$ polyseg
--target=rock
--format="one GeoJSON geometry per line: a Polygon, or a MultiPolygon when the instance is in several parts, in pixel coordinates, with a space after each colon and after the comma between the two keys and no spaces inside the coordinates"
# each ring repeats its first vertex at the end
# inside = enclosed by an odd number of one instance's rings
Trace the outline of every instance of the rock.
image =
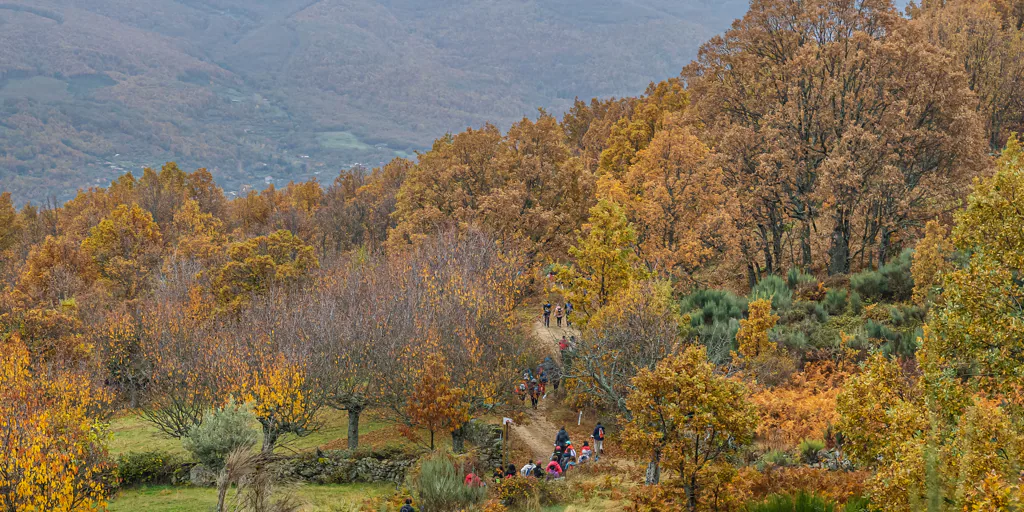
{"type": "Polygon", "coordinates": [[[199,487],[206,487],[215,486],[217,481],[217,474],[202,464],[197,464],[190,469],[189,478],[191,485],[199,487]]]}

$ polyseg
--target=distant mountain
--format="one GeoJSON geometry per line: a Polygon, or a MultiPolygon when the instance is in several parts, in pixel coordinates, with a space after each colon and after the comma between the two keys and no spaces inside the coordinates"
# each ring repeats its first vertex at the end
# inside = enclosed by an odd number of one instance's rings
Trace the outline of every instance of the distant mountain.
{"type": "Polygon", "coordinates": [[[489,121],[503,127],[541,107],[561,111],[576,97],[636,95],[651,81],[673,76],[694,56],[700,43],[724,29],[748,7],[744,0],[447,0],[0,0],[0,188],[13,191],[18,200],[65,199],[79,187],[106,183],[117,174],[172,159],[187,167],[208,166],[227,190],[322,174],[324,180],[356,162],[370,165],[429,146],[435,137],[489,121]]]}

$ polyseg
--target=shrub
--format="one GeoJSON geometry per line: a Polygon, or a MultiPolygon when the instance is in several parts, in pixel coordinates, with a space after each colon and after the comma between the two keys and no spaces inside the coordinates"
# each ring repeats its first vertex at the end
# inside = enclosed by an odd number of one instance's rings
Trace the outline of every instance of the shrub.
{"type": "Polygon", "coordinates": [[[771,275],[764,278],[755,285],[752,289],[749,296],[750,300],[763,299],[771,299],[773,308],[778,311],[783,311],[788,309],[792,303],[792,291],[781,277],[775,275],[771,275]]]}
{"type": "Polygon", "coordinates": [[[728,323],[730,319],[739,319],[743,317],[747,304],[745,300],[729,291],[719,290],[699,290],[683,298],[680,302],[680,310],[687,313],[691,313],[691,323],[693,327],[718,323],[728,323]]]}
{"type": "Polygon", "coordinates": [[[850,293],[849,300],[849,308],[851,313],[855,316],[860,315],[863,309],[863,301],[861,295],[855,291],[850,293]]]}
{"type": "Polygon", "coordinates": [[[835,512],[836,504],[816,495],[800,492],[794,496],[790,495],[771,495],[762,502],[754,504],[749,504],[743,509],[747,512],[835,512]]]}
{"type": "Polygon", "coordinates": [[[822,305],[826,312],[831,315],[840,315],[846,311],[848,303],[848,294],[847,290],[841,289],[831,289],[827,291],[824,299],[822,305]]]}
{"type": "Polygon", "coordinates": [[[540,508],[540,496],[539,481],[535,478],[521,478],[518,477],[501,480],[495,487],[495,492],[502,505],[514,510],[520,509],[535,510],[540,508]]]}
{"type": "Polygon", "coordinates": [[[126,487],[144,484],[166,484],[171,483],[174,475],[181,463],[180,459],[168,453],[156,451],[150,452],[132,452],[118,456],[116,470],[120,487],[126,487]]]}
{"type": "Polygon", "coordinates": [[[761,467],[786,467],[794,465],[794,461],[791,454],[784,450],[770,450],[762,455],[757,465],[761,467]]]}
{"type": "Polygon", "coordinates": [[[218,471],[223,468],[225,460],[230,453],[239,448],[245,448],[253,446],[258,438],[257,433],[253,427],[254,418],[249,411],[231,402],[226,406],[206,414],[202,423],[191,430],[183,440],[183,447],[193,454],[198,461],[211,470],[218,471]]]}
{"type": "Polygon", "coordinates": [[[798,448],[802,462],[809,464],[814,464],[819,462],[818,453],[825,448],[825,442],[817,439],[804,439],[799,443],[798,448]]]}
{"type": "Polygon", "coordinates": [[[466,474],[458,465],[454,458],[445,454],[435,452],[423,460],[420,470],[413,480],[413,487],[416,491],[422,509],[434,512],[453,512],[469,508],[484,501],[486,497],[486,489],[482,487],[472,487],[465,485],[464,481],[466,474]]]}
{"type": "Polygon", "coordinates": [[[903,302],[911,299],[914,285],[911,270],[913,251],[908,249],[901,253],[899,257],[876,270],[866,270],[850,277],[851,288],[862,295],[866,300],[875,301],[903,302]]]}
{"type": "Polygon", "coordinates": [[[795,267],[789,269],[786,277],[787,285],[791,290],[797,290],[802,285],[817,283],[817,279],[810,275],[795,267]]]}

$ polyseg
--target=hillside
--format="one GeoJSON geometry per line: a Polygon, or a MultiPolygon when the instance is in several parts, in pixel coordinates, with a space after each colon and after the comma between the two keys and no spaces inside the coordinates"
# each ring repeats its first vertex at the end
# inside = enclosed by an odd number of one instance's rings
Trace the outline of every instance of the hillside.
{"type": "Polygon", "coordinates": [[[79,187],[104,184],[121,172],[176,159],[185,167],[207,166],[230,193],[245,185],[263,185],[267,176],[281,180],[306,178],[361,162],[372,164],[428,147],[435,137],[489,121],[503,128],[540,106],[561,112],[577,97],[633,95],[652,81],[675,75],[694,56],[699,43],[724,29],[747,8],[743,0],[721,2],[652,0],[443,2],[438,0],[31,0],[8,0],[0,6],[0,138],[0,188],[12,191],[16,200],[66,199],[79,187]]]}

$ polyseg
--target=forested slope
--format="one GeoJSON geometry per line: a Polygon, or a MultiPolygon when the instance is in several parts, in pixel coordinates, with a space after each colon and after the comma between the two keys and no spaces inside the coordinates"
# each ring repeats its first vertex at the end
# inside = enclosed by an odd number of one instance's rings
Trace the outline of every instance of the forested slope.
{"type": "Polygon", "coordinates": [[[266,176],[303,179],[358,162],[371,166],[427,146],[438,135],[491,121],[502,127],[542,106],[560,112],[578,95],[584,97],[634,94],[650,81],[675,75],[700,44],[746,10],[746,2],[705,3],[646,0],[475,2],[348,0],[243,1],[239,0],[84,0],[11,1],[0,4],[0,148],[0,183],[20,200],[41,200],[50,194],[65,200],[78,187],[108,182],[117,173],[173,159],[192,167],[207,166],[230,193],[243,184],[262,185],[266,176]]]}

